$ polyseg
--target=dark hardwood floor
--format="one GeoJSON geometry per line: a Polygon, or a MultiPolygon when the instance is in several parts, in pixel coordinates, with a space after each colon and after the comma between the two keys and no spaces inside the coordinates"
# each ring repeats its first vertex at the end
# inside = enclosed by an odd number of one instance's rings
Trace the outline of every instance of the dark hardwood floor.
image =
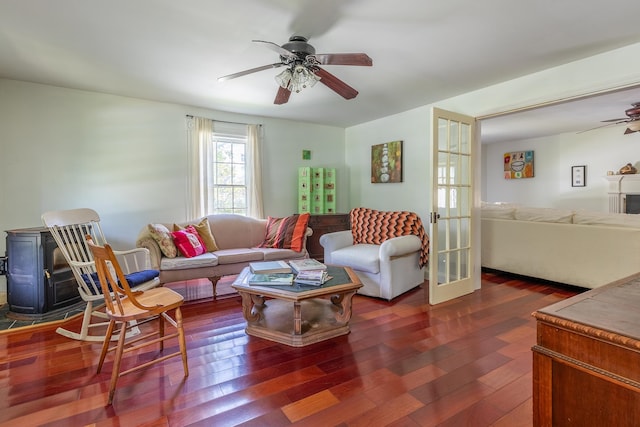
{"type": "MultiPolygon", "coordinates": [[[[183,309],[188,349],[190,376],[184,380],[180,358],[174,358],[143,371],[120,378],[113,406],[106,406],[111,364],[108,360],[101,374],[95,373],[101,345],[70,340],[55,333],[55,325],[0,334],[0,425],[30,426],[239,426],[532,426],[532,347],[536,337],[533,311],[576,294],[580,290],[485,271],[481,291],[437,306],[429,306],[425,288],[411,291],[390,303],[366,297],[354,296],[351,334],[302,348],[290,347],[245,335],[239,297],[233,296],[217,300],[203,299],[188,302],[183,309]]],[[[123,365],[131,358],[146,359],[157,350],[151,346],[147,353],[128,354],[123,365]]],[[[76,318],[65,325],[80,327],[76,318]]]]}

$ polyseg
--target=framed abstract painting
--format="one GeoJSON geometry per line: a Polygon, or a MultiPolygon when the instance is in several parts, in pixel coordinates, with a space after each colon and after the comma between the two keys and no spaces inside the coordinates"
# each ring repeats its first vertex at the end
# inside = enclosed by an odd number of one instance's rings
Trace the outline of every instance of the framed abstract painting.
{"type": "Polygon", "coordinates": [[[403,182],[402,167],[402,141],[394,141],[390,142],[371,146],[371,183],[396,183],[403,182]]]}
{"type": "Polygon", "coordinates": [[[510,152],[504,153],[503,161],[504,167],[503,171],[505,179],[515,179],[530,178],[534,177],[534,151],[519,151],[517,152],[510,152]]]}

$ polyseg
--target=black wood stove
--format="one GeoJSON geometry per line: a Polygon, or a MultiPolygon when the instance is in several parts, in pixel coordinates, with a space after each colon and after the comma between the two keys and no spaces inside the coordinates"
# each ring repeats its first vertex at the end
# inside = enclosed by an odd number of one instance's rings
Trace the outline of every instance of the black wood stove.
{"type": "Polygon", "coordinates": [[[8,261],[7,274],[7,284],[9,311],[10,316],[22,317],[37,316],[72,305],[80,300],[77,284],[72,272],[62,253],[58,248],[54,239],[46,227],[36,227],[23,229],[7,230],[6,244],[8,261]]]}

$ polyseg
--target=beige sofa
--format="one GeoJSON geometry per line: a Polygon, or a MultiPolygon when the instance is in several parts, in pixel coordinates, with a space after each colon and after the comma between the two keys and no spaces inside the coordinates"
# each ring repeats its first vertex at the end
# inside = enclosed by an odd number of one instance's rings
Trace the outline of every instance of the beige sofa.
{"type": "Polygon", "coordinates": [[[635,215],[577,211],[496,204],[484,204],[481,210],[481,267],[587,288],[595,288],[629,276],[640,271],[640,215],[635,215]]]}
{"type": "MultiPolygon", "coordinates": [[[[240,215],[230,214],[221,214],[206,216],[218,250],[189,258],[178,256],[171,258],[164,255],[157,241],[153,238],[147,225],[140,231],[135,246],[149,249],[152,268],[160,270],[160,283],[206,278],[212,282],[215,297],[217,281],[223,276],[237,274],[251,262],[270,260],[281,260],[307,258],[306,240],[312,233],[311,229],[307,228],[303,240],[303,248],[300,252],[289,249],[263,248],[258,247],[265,239],[267,223],[267,219],[257,219],[240,215]]],[[[199,218],[198,220],[181,223],[177,224],[183,226],[200,222],[199,218]]],[[[173,230],[174,223],[163,223],[169,230],[173,230]]]]}

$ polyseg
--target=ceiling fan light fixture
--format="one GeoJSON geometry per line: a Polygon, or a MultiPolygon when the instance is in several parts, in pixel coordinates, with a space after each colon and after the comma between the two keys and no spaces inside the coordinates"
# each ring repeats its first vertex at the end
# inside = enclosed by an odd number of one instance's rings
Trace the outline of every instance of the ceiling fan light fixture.
{"type": "Polygon", "coordinates": [[[320,77],[316,75],[306,67],[304,65],[298,64],[286,69],[275,77],[278,84],[283,88],[285,88],[293,92],[299,93],[303,88],[312,87],[320,80],[320,77]]]}
{"type": "Polygon", "coordinates": [[[631,130],[632,131],[636,132],[640,131],[640,120],[636,120],[628,123],[627,128],[631,130]]]}
{"type": "Polygon", "coordinates": [[[288,90],[291,83],[292,77],[292,73],[290,68],[288,68],[283,71],[274,77],[279,86],[288,90]]]}

